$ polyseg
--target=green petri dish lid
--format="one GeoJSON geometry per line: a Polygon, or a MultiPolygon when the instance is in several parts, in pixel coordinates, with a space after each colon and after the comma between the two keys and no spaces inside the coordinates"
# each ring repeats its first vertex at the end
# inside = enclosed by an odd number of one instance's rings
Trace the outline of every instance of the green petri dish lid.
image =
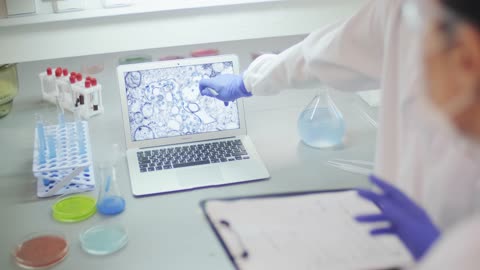
{"type": "Polygon", "coordinates": [[[93,255],[108,255],[113,253],[119,250],[127,244],[128,240],[128,236],[127,232],[123,226],[117,224],[113,225],[99,225],[88,229],[80,235],[80,240],[82,249],[86,252],[93,255]]]}
{"type": "Polygon", "coordinates": [[[34,233],[24,238],[13,250],[13,255],[18,266],[28,269],[43,269],[48,268],[62,261],[67,255],[69,247],[67,240],[63,234],[51,232],[43,232],[41,233],[34,233]]]}
{"type": "Polygon", "coordinates": [[[54,219],[61,222],[77,222],[82,221],[87,219],[96,213],[96,200],[92,197],[87,196],[83,195],[73,195],[59,199],[52,207],[52,214],[54,219]]]}

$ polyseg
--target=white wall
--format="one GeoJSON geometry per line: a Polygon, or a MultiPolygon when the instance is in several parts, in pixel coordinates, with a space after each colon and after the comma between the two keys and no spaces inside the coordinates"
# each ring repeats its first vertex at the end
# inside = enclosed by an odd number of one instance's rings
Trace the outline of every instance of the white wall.
{"type": "Polygon", "coordinates": [[[0,27],[0,64],[6,63],[36,61],[40,60],[119,52],[171,47],[195,44],[205,44],[216,42],[232,41],[306,34],[324,25],[348,16],[358,8],[365,0],[313,0],[309,1],[295,0],[290,0],[282,2],[278,2],[182,10],[139,14],[35,24],[0,27]]]}

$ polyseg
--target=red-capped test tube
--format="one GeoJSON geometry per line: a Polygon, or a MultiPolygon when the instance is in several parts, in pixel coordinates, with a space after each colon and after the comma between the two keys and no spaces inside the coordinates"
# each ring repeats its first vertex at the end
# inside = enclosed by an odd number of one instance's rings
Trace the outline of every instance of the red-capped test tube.
{"type": "Polygon", "coordinates": [[[57,78],[62,76],[63,72],[62,68],[58,67],[55,69],[55,75],[57,78]]]}
{"type": "MultiPolygon", "coordinates": [[[[84,94],[80,94],[79,97],[79,101],[80,105],[84,105],[85,103],[85,99],[84,94]]],[[[85,90],[90,88],[91,86],[91,82],[89,80],[85,80],[84,84],[85,90]]],[[[77,80],[79,77],[78,75],[80,75],[80,79],[82,74],[77,74],[77,80]]]]}
{"type": "Polygon", "coordinates": [[[99,100],[100,100],[99,96],[100,94],[100,90],[98,86],[97,85],[97,79],[95,78],[91,78],[91,83],[95,90],[94,91],[92,94],[92,105],[93,111],[98,111],[99,107],[99,100]]]}

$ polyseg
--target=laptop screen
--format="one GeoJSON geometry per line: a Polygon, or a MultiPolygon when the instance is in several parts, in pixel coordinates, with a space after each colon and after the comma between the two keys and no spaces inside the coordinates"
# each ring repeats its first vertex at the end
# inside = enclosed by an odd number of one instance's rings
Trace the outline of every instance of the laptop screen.
{"type": "Polygon", "coordinates": [[[221,74],[234,74],[233,62],[217,62],[205,64],[162,68],[124,72],[125,87],[131,137],[132,141],[142,141],[170,137],[189,135],[227,130],[240,129],[239,111],[236,102],[231,102],[226,107],[223,102],[214,98],[201,96],[199,89],[199,83],[202,78],[211,78],[221,74]]]}

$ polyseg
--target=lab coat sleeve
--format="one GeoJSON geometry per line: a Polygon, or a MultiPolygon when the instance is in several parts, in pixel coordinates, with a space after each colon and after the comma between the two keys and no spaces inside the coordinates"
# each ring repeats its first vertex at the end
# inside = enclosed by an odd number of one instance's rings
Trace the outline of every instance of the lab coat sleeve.
{"type": "Polygon", "coordinates": [[[383,29],[388,16],[393,10],[398,1],[392,0],[386,1],[382,0],[370,1],[352,17],[344,21],[327,26],[311,34],[301,42],[277,55],[268,54],[258,57],[243,74],[246,88],[255,95],[271,95],[288,88],[301,88],[313,82],[320,82],[341,90],[364,90],[378,87],[382,70],[384,37],[383,29]]]}
{"type": "Polygon", "coordinates": [[[414,270],[428,270],[451,269],[472,270],[476,270],[480,269],[480,215],[467,220],[455,227],[451,230],[444,233],[444,235],[435,246],[431,249],[423,260],[414,270]]]}

